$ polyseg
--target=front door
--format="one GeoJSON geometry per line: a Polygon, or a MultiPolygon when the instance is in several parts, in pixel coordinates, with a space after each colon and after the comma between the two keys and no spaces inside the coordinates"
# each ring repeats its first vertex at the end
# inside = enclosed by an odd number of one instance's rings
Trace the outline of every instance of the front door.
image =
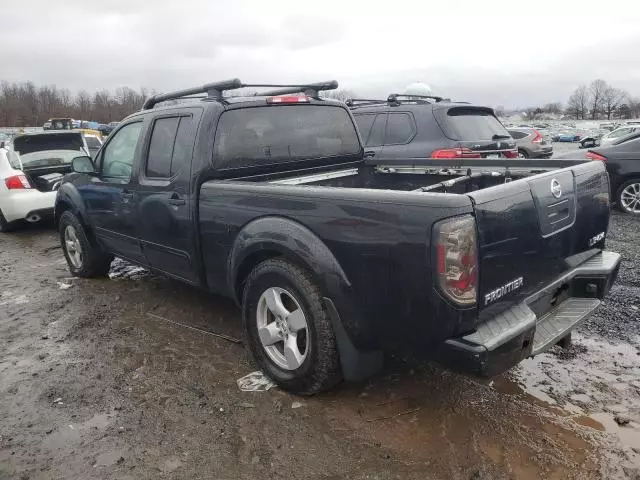
{"type": "Polygon", "coordinates": [[[141,120],[126,124],[116,131],[98,155],[97,164],[98,176],[92,178],[91,182],[82,186],[82,196],[85,200],[90,223],[99,242],[111,253],[140,264],[147,264],[140,247],[138,239],[139,234],[137,209],[136,180],[134,173],[134,165],[140,149],[140,136],[143,124],[141,120]]]}
{"type": "Polygon", "coordinates": [[[161,115],[153,119],[148,140],[148,148],[139,169],[138,214],[140,229],[140,241],[143,253],[151,266],[170,275],[192,283],[196,282],[196,269],[191,254],[194,250],[194,241],[195,230],[190,208],[194,199],[190,195],[191,162],[196,132],[201,113],[201,109],[186,109],[177,113],[161,115]]]}

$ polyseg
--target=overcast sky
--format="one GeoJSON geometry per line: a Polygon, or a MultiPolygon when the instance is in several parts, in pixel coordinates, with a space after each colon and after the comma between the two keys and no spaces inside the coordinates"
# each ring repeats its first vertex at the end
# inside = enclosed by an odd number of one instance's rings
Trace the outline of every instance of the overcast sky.
{"type": "Polygon", "coordinates": [[[108,0],[104,1],[46,0],[1,1],[0,12],[0,80],[25,81],[91,91],[125,85],[136,88],[145,86],[161,92],[239,76],[243,82],[292,82],[337,79],[341,86],[368,97],[403,90],[408,83],[420,81],[430,84],[435,94],[491,105],[522,106],[565,100],[576,86],[599,77],[640,97],[640,6],[631,1],[615,2],[568,0],[469,0],[373,1],[325,0],[318,2],[232,0],[108,0]]]}

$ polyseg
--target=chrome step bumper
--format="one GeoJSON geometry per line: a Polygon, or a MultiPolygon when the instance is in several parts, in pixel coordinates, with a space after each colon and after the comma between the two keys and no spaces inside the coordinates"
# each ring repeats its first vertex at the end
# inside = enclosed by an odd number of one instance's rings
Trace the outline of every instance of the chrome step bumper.
{"type": "Polygon", "coordinates": [[[607,294],[617,275],[621,259],[618,253],[603,251],[580,264],[522,302],[478,326],[476,331],[464,336],[446,340],[441,353],[447,358],[446,363],[460,363],[453,357],[462,356],[462,370],[486,376],[491,376],[506,370],[524,358],[542,353],[567,335],[601,304],[601,299],[607,294]],[[563,285],[574,282],[592,282],[598,287],[592,298],[570,296],[549,311],[538,317],[535,312],[535,303],[563,285]]]}

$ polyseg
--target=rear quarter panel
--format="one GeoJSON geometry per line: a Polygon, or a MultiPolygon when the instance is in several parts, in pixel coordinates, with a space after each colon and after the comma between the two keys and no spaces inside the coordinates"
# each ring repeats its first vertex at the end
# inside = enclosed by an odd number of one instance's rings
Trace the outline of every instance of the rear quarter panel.
{"type": "MultiPolygon", "coordinates": [[[[271,185],[239,182],[210,181],[203,184],[200,193],[199,214],[203,255],[209,289],[230,295],[232,288],[226,274],[230,264],[231,253],[249,223],[259,218],[280,217],[296,222],[312,232],[331,252],[344,272],[348,282],[343,285],[322,284],[325,293],[331,296],[341,315],[346,328],[353,342],[360,348],[374,348],[390,342],[395,333],[408,330],[412,334],[404,338],[437,341],[447,337],[455,330],[461,314],[434,295],[431,277],[430,240],[432,223],[443,218],[472,212],[470,200],[466,196],[323,187],[271,185]]],[[[281,231],[280,235],[289,235],[289,231],[281,231]]],[[[299,242],[298,248],[304,249],[305,245],[299,242]]],[[[292,239],[292,251],[297,239],[292,239]]]]}

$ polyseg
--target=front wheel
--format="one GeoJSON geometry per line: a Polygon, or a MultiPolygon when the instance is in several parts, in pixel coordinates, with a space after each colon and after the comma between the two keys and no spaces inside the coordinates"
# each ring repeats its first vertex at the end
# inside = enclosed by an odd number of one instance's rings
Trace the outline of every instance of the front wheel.
{"type": "Polygon", "coordinates": [[[272,259],[259,264],[248,277],[243,294],[243,322],[248,344],[257,363],[280,387],[293,393],[304,395],[311,395],[331,388],[342,379],[337,344],[330,317],[323,306],[320,288],[308,271],[289,261],[282,259],[272,259]]]}
{"type": "Polygon", "coordinates": [[[76,216],[70,211],[66,211],[60,216],[59,227],[59,231],[62,248],[71,273],[76,276],[88,278],[95,277],[106,276],[109,271],[113,256],[104,252],[96,246],[92,245],[86,235],[85,229],[76,216]]]}
{"type": "Polygon", "coordinates": [[[624,212],[633,214],[640,215],[640,178],[629,180],[622,184],[618,190],[617,195],[616,202],[619,209],[624,212]]]}

